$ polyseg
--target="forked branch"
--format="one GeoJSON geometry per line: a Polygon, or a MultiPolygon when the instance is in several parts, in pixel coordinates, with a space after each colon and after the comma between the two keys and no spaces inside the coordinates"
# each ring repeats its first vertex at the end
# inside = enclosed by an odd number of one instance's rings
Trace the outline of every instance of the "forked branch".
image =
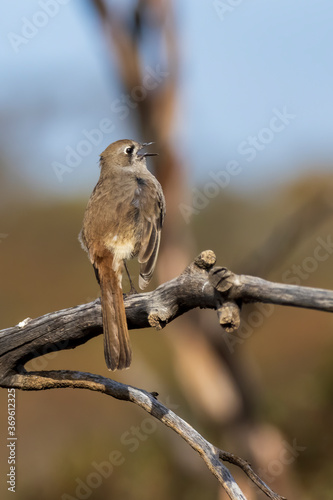
{"type": "MultiPolygon", "coordinates": [[[[0,386],[25,390],[39,390],[70,387],[87,389],[102,392],[115,398],[133,402],[179,434],[195,450],[199,453],[212,473],[216,476],[231,499],[245,499],[243,494],[228,470],[222,462],[227,461],[240,467],[257,486],[271,499],[279,500],[283,498],[270,490],[268,486],[256,475],[248,463],[241,458],[219,449],[207,441],[187,423],[157,400],[154,394],[93,374],[69,371],[27,372],[23,366],[31,359],[53,351],[74,348],[102,333],[102,320],[100,303],[99,299],[93,302],[48,314],[33,320],[29,318],[18,325],[0,332],[0,386]]],[[[138,329],[151,326],[160,329],[177,317],[189,310],[198,307],[215,309],[221,324],[226,331],[231,332],[237,329],[240,323],[240,311],[243,303],[261,302],[307,308],[333,312],[333,291],[273,283],[255,277],[235,274],[225,268],[215,266],[216,258],[214,253],[209,250],[201,253],[185,270],[180,276],[158,287],[154,291],[126,297],[125,302],[128,325],[130,329],[138,329]]]]}
{"type": "Polygon", "coordinates": [[[226,461],[238,465],[257,486],[270,498],[276,500],[283,500],[283,498],[272,491],[255,473],[247,462],[241,458],[219,449],[207,441],[190,425],[171,410],[158,401],[156,393],[152,393],[100,376],[82,372],[63,370],[59,371],[33,372],[26,374],[18,374],[8,377],[8,382],[3,386],[25,390],[40,390],[58,388],[68,388],[87,389],[100,392],[118,399],[135,403],[151,415],[173,430],[185,440],[202,458],[209,469],[219,481],[231,499],[242,500],[246,499],[230,472],[222,462],[226,461]]]}

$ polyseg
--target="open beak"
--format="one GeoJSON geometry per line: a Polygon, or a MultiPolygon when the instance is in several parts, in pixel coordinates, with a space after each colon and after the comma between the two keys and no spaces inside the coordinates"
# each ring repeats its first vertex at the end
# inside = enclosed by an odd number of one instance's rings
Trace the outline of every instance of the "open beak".
{"type": "Polygon", "coordinates": [[[144,143],[142,144],[140,149],[137,151],[137,155],[140,159],[141,158],[149,156],[158,156],[158,153],[147,153],[149,152],[142,153],[142,150],[148,146],[149,146],[155,143],[154,142],[150,142],[148,143],[144,143]]]}

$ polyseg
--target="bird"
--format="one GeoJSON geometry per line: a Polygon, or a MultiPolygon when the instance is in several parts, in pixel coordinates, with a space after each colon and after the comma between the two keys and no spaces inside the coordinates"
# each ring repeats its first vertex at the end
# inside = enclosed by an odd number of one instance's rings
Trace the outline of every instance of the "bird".
{"type": "Polygon", "coordinates": [[[159,249],[162,229],[166,210],[164,194],[161,185],[152,173],[147,169],[146,158],[158,154],[145,152],[145,148],[153,143],[140,143],[133,140],[125,139],[111,143],[100,155],[100,177],[91,195],[84,213],[82,228],[79,235],[79,239],[93,266],[101,291],[101,300],[104,340],[104,353],[106,365],[109,370],[128,368],[131,364],[132,354],[124,304],[122,284],[122,275],[124,267],[131,283],[131,292],[135,292],[126,264],[127,260],[136,257],[140,265],[139,286],[141,290],[145,289],[151,279],[155,267],[159,249]]]}

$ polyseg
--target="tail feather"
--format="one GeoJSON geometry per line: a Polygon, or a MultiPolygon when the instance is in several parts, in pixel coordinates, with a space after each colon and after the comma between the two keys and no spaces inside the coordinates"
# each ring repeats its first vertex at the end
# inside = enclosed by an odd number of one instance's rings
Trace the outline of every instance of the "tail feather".
{"type": "Polygon", "coordinates": [[[98,267],[98,272],[100,281],[104,339],[104,353],[107,366],[110,370],[122,369],[130,367],[132,356],[124,303],[122,293],[121,280],[117,272],[113,269],[112,264],[113,258],[110,253],[110,258],[102,259],[98,267]]]}

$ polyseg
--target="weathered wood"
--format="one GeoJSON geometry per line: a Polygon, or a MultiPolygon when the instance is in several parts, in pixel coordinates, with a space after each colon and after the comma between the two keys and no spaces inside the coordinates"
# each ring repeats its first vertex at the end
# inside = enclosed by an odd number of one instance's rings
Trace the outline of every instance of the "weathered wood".
{"type": "MultiPolygon", "coordinates": [[[[26,372],[24,366],[31,359],[53,351],[74,348],[102,333],[102,321],[100,299],[90,303],[51,313],[35,319],[27,319],[14,327],[0,331],[0,386],[28,390],[41,390],[63,387],[82,388],[102,392],[115,398],[133,402],[179,434],[194,449],[199,453],[212,473],[216,476],[231,499],[244,500],[244,496],[228,470],[220,461],[227,461],[239,466],[270,499],[280,500],[284,498],[271,491],[268,487],[254,472],[246,461],[234,455],[217,448],[207,441],[187,423],[159,402],[154,394],[105,378],[87,373],[66,371],[26,372]]],[[[242,303],[263,302],[280,305],[307,308],[333,312],[333,291],[274,283],[255,277],[235,274],[225,268],[215,266],[216,258],[214,253],[209,250],[203,252],[185,270],[180,276],[160,286],[151,292],[128,296],[125,300],[126,314],[129,329],[151,327],[161,329],[178,316],[196,307],[216,309],[219,320],[224,329],[229,332],[238,328],[242,303]]]]}
{"type": "Polygon", "coordinates": [[[39,390],[59,388],[69,388],[86,389],[100,392],[120,400],[128,401],[136,404],[179,435],[201,456],[208,468],[218,480],[231,500],[247,500],[228,469],[222,462],[226,461],[240,467],[256,486],[270,498],[274,500],[286,500],[272,491],[255,473],[248,462],[242,458],[218,448],[209,442],[191,426],[174,412],[158,401],[156,393],[152,393],[100,376],[82,372],[62,370],[61,371],[31,372],[27,374],[15,374],[7,378],[8,387],[26,390],[39,390]]]}
{"type": "MultiPolygon", "coordinates": [[[[217,310],[221,324],[228,332],[237,329],[239,325],[239,307],[242,303],[261,302],[307,308],[333,312],[333,291],[274,283],[256,277],[234,274],[224,267],[214,267],[216,259],[215,254],[210,250],[202,252],[185,270],[180,276],[160,286],[151,292],[132,295],[125,298],[126,315],[129,329],[151,327],[161,329],[178,316],[194,308],[211,308],[217,310]]],[[[35,319],[28,319],[16,326],[0,332],[0,381],[10,372],[22,371],[25,363],[31,359],[53,351],[74,348],[103,333],[100,300],[98,299],[92,302],[51,313],[35,319]]]]}
{"type": "Polygon", "coordinates": [[[228,292],[228,298],[235,300],[239,300],[244,303],[259,302],[269,303],[278,305],[298,307],[324,311],[333,312],[333,291],[329,290],[291,285],[271,282],[257,277],[242,275],[237,275],[222,267],[214,267],[210,273],[210,280],[212,285],[221,293],[228,292]]]}
{"type": "MultiPolygon", "coordinates": [[[[93,302],[50,313],[35,319],[28,318],[14,327],[0,331],[0,380],[11,372],[22,371],[24,364],[31,359],[46,354],[47,352],[74,348],[86,342],[96,336],[102,334],[102,322],[100,298],[93,302]]],[[[152,292],[132,295],[125,298],[126,315],[129,329],[137,329],[154,326],[157,330],[162,328],[173,319],[191,309],[198,307],[204,307],[217,308],[217,299],[214,289],[208,279],[208,271],[215,262],[216,258],[212,251],[201,252],[197,259],[178,277],[162,285],[152,292]]]]}

